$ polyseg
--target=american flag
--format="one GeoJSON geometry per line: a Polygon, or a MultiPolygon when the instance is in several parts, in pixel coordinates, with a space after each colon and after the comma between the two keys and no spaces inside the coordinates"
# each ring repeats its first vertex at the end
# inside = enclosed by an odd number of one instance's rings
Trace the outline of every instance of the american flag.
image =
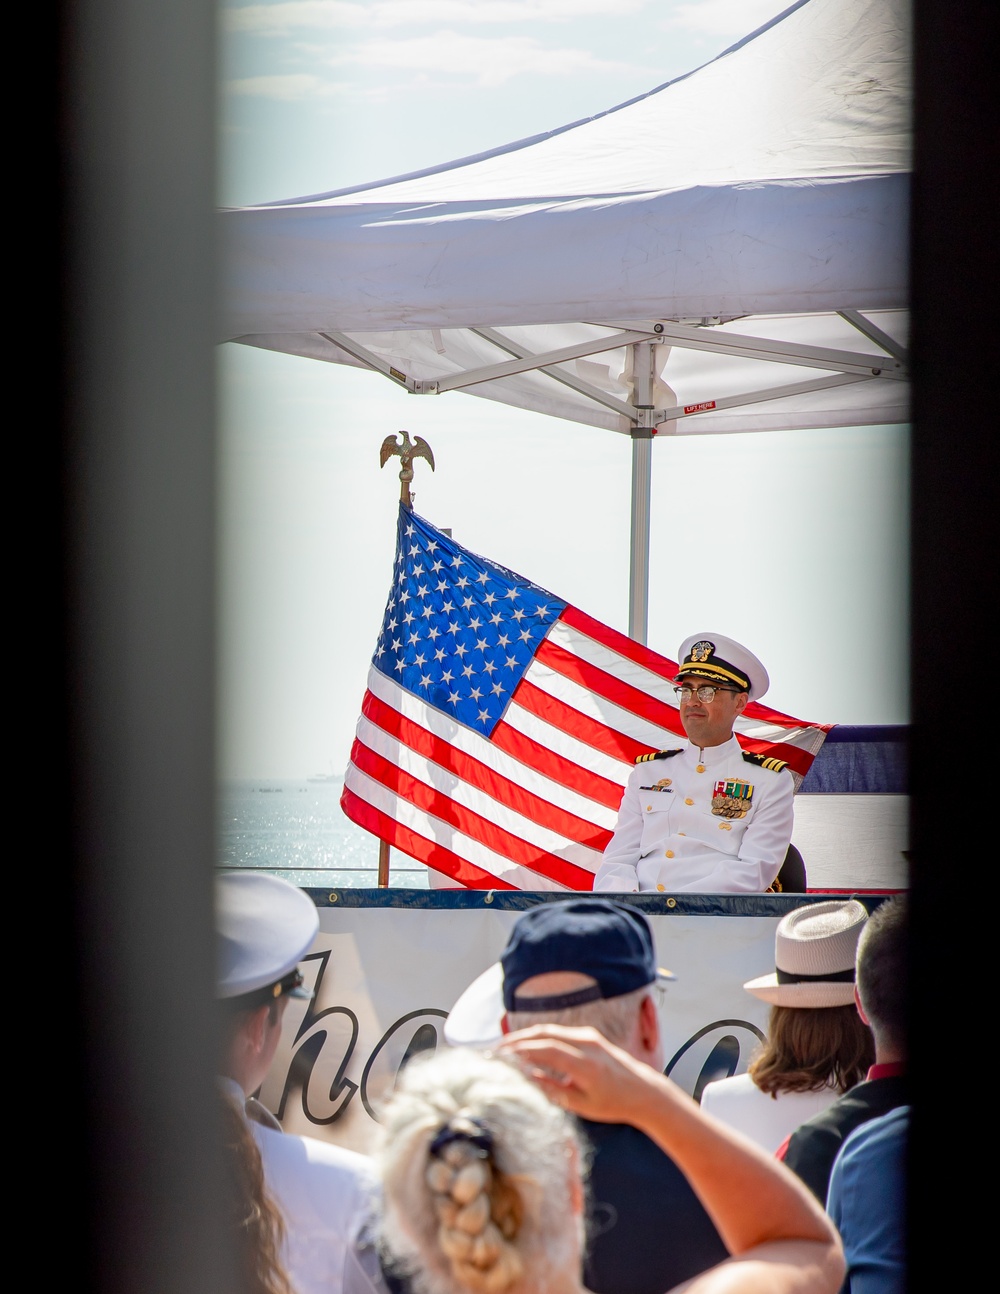
{"type": "MultiPolygon", "coordinates": [[[[616,821],[624,785],[638,755],[674,744],[683,733],[672,688],[677,664],[592,618],[524,578],[464,548],[401,504],[393,582],[373,658],[341,801],[348,818],[398,849],[470,888],[588,891],[616,821]]],[[[828,731],[751,702],[738,720],[736,734],[744,749],[785,760],[800,783],[828,731]]]]}

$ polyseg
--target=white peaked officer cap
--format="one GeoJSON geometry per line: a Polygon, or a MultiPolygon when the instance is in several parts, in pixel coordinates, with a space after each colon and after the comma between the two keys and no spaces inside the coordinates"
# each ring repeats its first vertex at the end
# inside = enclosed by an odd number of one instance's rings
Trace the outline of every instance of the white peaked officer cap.
{"type": "Polygon", "coordinates": [[[301,976],[297,974],[298,963],[311,946],[319,927],[319,917],[315,905],[303,891],[286,881],[263,873],[251,872],[222,873],[216,881],[217,997],[224,999],[243,997],[268,988],[275,999],[283,994],[311,997],[311,993],[301,988],[301,976]]]}
{"type": "Polygon", "coordinates": [[[679,681],[689,674],[715,680],[724,686],[736,687],[740,690],[748,692],[750,699],[759,699],[769,688],[769,677],[761,661],[744,646],[721,634],[705,632],[689,636],[683,641],[678,650],[679,669],[675,681],[679,681]]]}

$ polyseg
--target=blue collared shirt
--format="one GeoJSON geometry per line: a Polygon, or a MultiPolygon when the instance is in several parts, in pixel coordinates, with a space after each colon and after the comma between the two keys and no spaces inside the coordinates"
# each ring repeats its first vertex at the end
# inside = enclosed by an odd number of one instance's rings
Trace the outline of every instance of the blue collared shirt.
{"type": "Polygon", "coordinates": [[[910,1107],[903,1105],[858,1127],[846,1138],[833,1166],[827,1200],[827,1212],[842,1235],[848,1271],[841,1294],[905,1294],[906,1280],[905,1258],[906,1152],[910,1107]]]}

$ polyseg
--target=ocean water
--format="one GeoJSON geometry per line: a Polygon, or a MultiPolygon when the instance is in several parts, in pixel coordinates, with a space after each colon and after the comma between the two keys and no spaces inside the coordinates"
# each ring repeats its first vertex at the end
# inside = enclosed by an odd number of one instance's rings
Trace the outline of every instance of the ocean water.
{"type": "MultiPolygon", "coordinates": [[[[218,865],[227,868],[265,868],[302,887],[376,888],[379,845],[377,839],[348,820],[338,804],[343,783],[340,778],[330,782],[267,779],[222,783],[218,789],[218,865]]],[[[427,869],[394,850],[390,854],[390,888],[428,888],[427,869]]]]}

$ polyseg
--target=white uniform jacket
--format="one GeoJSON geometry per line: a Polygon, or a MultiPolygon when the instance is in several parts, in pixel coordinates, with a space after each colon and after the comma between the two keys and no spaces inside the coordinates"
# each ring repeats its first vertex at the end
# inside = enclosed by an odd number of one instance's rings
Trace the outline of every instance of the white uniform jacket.
{"type": "MultiPolygon", "coordinates": [[[[357,1262],[357,1233],[371,1212],[376,1189],[376,1171],[368,1157],[324,1141],[282,1132],[252,1121],[249,1125],[260,1151],[266,1188],[280,1211],[285,1225],[285,1239],[281,1259],[295,1294],[344,1294],[358,1289],[350,1277],[357,1262]]],[[[222,1078],[219,1085],[242,1107],[245,1096],[233,1080],[222,1078]]]]}
{"type": "Polygon", "coordinates": [[[346,1272],[350,1270],[356,1235],[369,1212],[375,1188],[375,1171],[366,1156],[316,1139],[279,1132],[253,1122],[252,1130],[260,1150],[266,1186],[282,1213],[285,1224],[285,1244],[281,1257],[295,1294],[344,1294],[346,1272]]]}
{"type": "Polygon", "coordinates": [[[792,836],[794,784],[790,772],[779,762],[745,754],[735,737],[719,746],[700,749],[685,741],[676,753],[663,752],[638,762],[626,785],[616,827],[595,877],[594,891],[651,892],[761,893],[770,886],[779,871],[792,836]]]}

